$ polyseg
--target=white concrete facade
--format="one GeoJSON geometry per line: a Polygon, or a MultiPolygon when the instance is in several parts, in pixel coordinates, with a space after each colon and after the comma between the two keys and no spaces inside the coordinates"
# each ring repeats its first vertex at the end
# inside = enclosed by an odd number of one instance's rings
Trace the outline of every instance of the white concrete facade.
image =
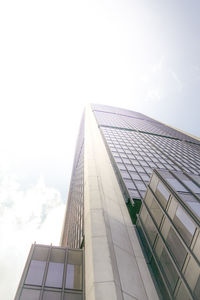
{"type": "Polygon", "coordinates": [[[139,243],[135,228],[131,221],[125,202],[103,141],[101,134],[90,106],[85,109],[85,131],[84,170],[84,217],[85,239],[85,286],[86,300],[147,300],[155,300],[159,299],[158,295],[153,282],[139,243]]]}

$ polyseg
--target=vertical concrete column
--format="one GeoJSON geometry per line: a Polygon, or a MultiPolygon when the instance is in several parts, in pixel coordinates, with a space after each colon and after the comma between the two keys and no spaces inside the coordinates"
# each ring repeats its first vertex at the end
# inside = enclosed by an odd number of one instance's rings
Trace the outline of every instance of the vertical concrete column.
{"type": "Polygon", "coordinates": [[[148,300],[157,300],[158,298],[156,290],[153,283],[136,234],[135,228],[132,224],[115,174],[106,149],[99,129],[90,106],[87,106],[85,113],[85,142],[84,165],[84,215],[85,237],[85,270],[86,300],[101,300],[105,299],[120,300],[129,300],[133,299],[148,300]]]}

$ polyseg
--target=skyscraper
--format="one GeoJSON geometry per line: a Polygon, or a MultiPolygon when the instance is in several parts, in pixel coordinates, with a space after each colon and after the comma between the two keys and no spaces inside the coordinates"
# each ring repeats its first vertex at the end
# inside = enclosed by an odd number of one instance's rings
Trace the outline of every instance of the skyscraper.
{"type": "Polygon", "coordinates": [[[66,213],[61,240],[61,249],[52,247],[47,251],[48,246],[34,245],[27,262],[17,294],[16,299],[25,300],[40,299],[84,299],[88,300],[95,299],[129,300],[133,299],[181,299],[200,299],[200,235],[199,231],[200,215],[200,141],[188,135],[163,124],[139,113],[122,109],[99,105],[89,105],[85,110],[81,123],[74,161],[66,213]]]}

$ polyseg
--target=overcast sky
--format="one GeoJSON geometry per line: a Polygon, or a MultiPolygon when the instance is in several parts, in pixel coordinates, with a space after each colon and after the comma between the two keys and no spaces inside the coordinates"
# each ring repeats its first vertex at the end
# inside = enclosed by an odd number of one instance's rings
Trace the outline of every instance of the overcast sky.
{"type": "Polygon", "coordinates": [[[30,246],[34,242],[58,244],[68,190],[76,139],[82,112],[86,103],[101,103],[135,110],[196,135],[200,137],[200,123],[199,119],[200,103],[200,17],[200,0],[75,0],[71,1],[53,0],[0,0],[0,180],[0,298],[8,300],[13,299],[30,246]]]}

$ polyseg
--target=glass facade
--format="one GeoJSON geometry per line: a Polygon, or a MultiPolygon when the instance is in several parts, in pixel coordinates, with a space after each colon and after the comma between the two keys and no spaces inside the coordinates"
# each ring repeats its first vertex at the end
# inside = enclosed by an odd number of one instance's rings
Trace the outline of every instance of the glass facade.
{"type": "MultiPolygon", "coordinates": [[[[149,180],[154,169],[177,171],[184,171],[190,174],[190,176],[197,176],[200,171],[200,142],[193,138],[137,112],[132,112],[127,110],[100,105],[92,105],[93,112],[101,132],[112,163],[117,175],[125,200],[128,204],[129,209],[134,223],[136,222],[136,217],[140,205],[144,198],[149,180]]],[[[198,204],[192,203],[193,207],[198,204]]]]}
{"type": "Polygon", "coordinates": [[[73,250],[60,247],[56,247],[34,244],[31,249],[24,272],[23,276],[16,295],[15,300],[79,300],[83,300],[83,250],[73,250]]]}
{"type": "Polygon", "coordinates": [[[62,236],[61,244],[63,247],[76,248],[82,248],[84,241],[84,223],[83,219],[84,205],[84,115],[80,125],[80,129],[76,147],[76,151],[74,161],[68,198],[67,207],[62,236]]]}
{"type": "Polygon", "coordinates": [[[196,181],[186,173],[159,170],[155,170],[153,174],[138,218],[137,225],[142,240],[148,254],[149,263],[155,273],[159,272],[162,279],[163,286],[160,285],[162,295],[166,295],[164,299],[200,299],[200,291],[199,287],[200,277],[199,233],[200,219],[197,217],[200,203],[199,184],[199,178],[195,176],[196,181]],[[190,203],[196,203],[195,211],[190,203]],[[192,188],[195,192],[191,193],[192,188]]]}

